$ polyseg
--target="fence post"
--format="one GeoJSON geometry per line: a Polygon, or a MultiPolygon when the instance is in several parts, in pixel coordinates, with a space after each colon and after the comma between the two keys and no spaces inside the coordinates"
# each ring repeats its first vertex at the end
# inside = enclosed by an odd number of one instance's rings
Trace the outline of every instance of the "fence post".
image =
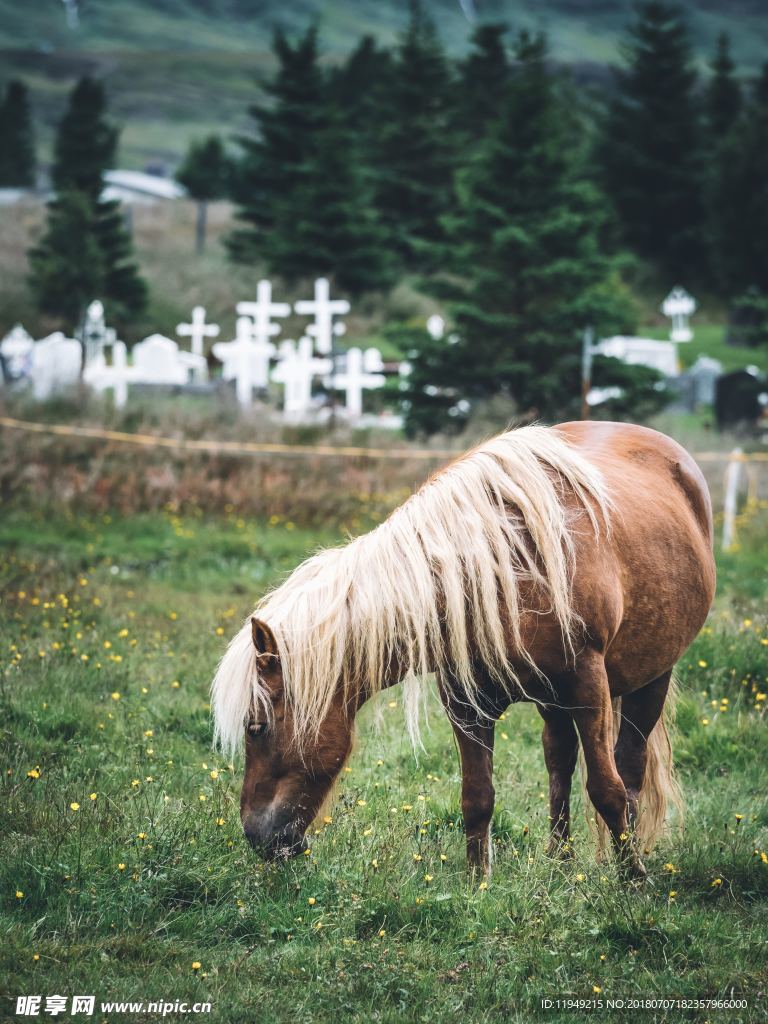
{"type": "Polygon", "coordinates": [[[722,539],[722,548],[727,551],[733,546],[735,533],[735,524],[739,483],[741,474],[742,459],[742,449],[738,447],[731,452],[726,472],[725,486],[724,517],[722,539]]]}

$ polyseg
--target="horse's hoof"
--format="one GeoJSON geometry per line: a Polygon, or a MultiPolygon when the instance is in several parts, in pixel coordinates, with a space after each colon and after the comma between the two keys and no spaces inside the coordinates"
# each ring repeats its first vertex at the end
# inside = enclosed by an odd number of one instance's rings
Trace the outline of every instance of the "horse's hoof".
{"type": "Polygon", "coordinates": [[[565,861],[573,860],[575,856],[572,845],[570,841],[566,841],[551,839],[547,848],[547,856],[553,859],[565,861]]]}

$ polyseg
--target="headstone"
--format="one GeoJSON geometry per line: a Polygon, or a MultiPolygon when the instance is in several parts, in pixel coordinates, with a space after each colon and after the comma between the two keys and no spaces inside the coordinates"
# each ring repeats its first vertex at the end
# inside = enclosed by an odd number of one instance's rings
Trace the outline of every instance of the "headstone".
{"type": "Polygon", "coordinates": [[[220,330],[219,325],[212,323],[206,323],[206,309],[201,306],[195,306],[192,311],[190,323],[181,323],[176,326],[176,333],[182,337],[189,337],[191,350],[194,355],[204,356],[205,339],[218,337],[220,330]]]}
{"type": "Polygon", "coordinates": [[[645,365],[657,370],[665,376],[675,376],[678,371],[677,349],[674,342],[626,336],[614,336],[600,341],[592,347],[593,353],[616,358],[630,365],[645,365]]]}
{"type": "Polygon", "coordinates": [[[768,381],[761,377],[757,367],[751,366],[744,369],[725,374],[717,380],[715,390],[715,414],[718,430],[728,429],[749,433],[755,428],[768,400],[768,381]]]}
{"type": "Polygon", "coordinates": [[[170,339],[159,334],[155,334],[138,343],[133,350],[133,379],[137,382],[162,385],[179,386],[188,384],[193,377],[205,376],[207,368],[205,357],[181,351],[177,343],[170,339]]]}
{"type": "Polygon", "coordinates": [[[427,330],[433,340],[438,340],[442,339],[445,333],[445,320],[438,314],[433,314],[428,319],[426,324],[427,330]]]}
{"type": "Polygon", "coordinates": [[[243,316],[238,318],[236,326],[236,338],[232,341],[215,343],[212,350],[214,355],[223,365],[222,375],[224,380],[238,380],[245,372],[248,382],[244,378],[237,392],[242,395],[245,404],[249,404],[251,388],[264,389],[268,386],[270,360],[277,352],[276,345],[264,337],[256,339],[253,334],[253,320],[249,317],[243,316]],[[248,364],[244,362],[246,356],[243,352],[247,352],[248,364]]]}
{"type": "Polygon", "coordinates": [[[82,349],[79,341],[65,336],[62,332],[56,332],[35,344],[32,353],[31,377],[34,397],[38,400],[46,400],[53,395],[74,387],[79,382],[82,360],[82,349]]]}
{"type": "Polygon", "coordinates": [[[291,340],[283,341],[279,349],[279,361],[271,376],[273,380],[284,385],[284,412],[287,418],[296,420],[304,417],[310,411],[312,403],[312,381],[314,377],[330,373],[332,366],[331,359],[314,357],[312,339],[303,336],[297,344],[291,340]]]}
{"type": "Polygon", "coordinates": [[[114,395],[114,403],[117,408],[122,408],[126,405],[129,383],[137,381],[139,374],[134,367],[128,365],[126,344],[117,339],[112,346],[112,361],[111,365],[104,360],[86,366],[82,377],[88,385],[99,392],[112,388],[114,395]]]}
{"type": "Polygon", "coordinates": [[[330,298],[330,287],[328,279],[320,278],[315,281],[313,300],[301,300],[295,303],[294,308],[296,313],[313,317],[315,321],[307,327],[306,334],[314,340],[317,352],[321,355],[328,355],[333,351],[335,338],[342,336],[346,330],[346,325],[342,322],[334,322],[334,317],[346,315],[351,309],[349,301],[330,298]]]}
{"type": "Polygon", "coordinates": [[[670,341],[675,342],[688,342],[694,337],[689,325],[689,318],[695,311],[697,307],[695,300],[681,286],[675,286],[661,305],[662,314],[671,320],[671,326],[670,341]]]}
{"type": "Polygon", "coordinates": [[[33,339],[21,325],[17,324],[0,342],[0,368],[4,384],[12,384],[29,378],[32,367],[32,354],[34,343],[33,339]]]}
{"type": "Polygon", "coordinates": [[[291,314],[291,304],[272,302],[272,286],[270,280],[260,280],[257,285],[257,301],[245,301],[237,303],[236,310],[239,316],[248,317],[252,320],[252,339],[262,342],[267,342],[272,337],[280,333],[281,325],[272,322],[274,317],[284,318],[291,314]]]}
{"type": "Polygon", "coordinates": [[[103,360],[105,347],[114,340],[114,334],[108,333],[105,320],[104,305],[98,300],[94,300],[89,305],[86,311],[81,330],[77,334],[83,345],[85,365],[97,363],[103,360]]]}
{"type": "Polygon", "coordinates": [[[385,383],[385,376],[376,370],[383,370],[383,365],[380,353],[377,349],[368,349],[365,354],[356,346],[346,351],[343,358],[344,362],[342,372],[335,372],[327,382],[329,386],[346,392],[346,411],[349,419],[358,419],[362,414],[362,398],[364,389],[381,388],[385,383]]]}
{"type": "Polygon", "coordinates": [[[695,363],[691,366],[686,375],[692,381],[692,388],[694,408],[700,405],[714,405],[715,397],[716,383],[723,371],[722,362],[706,356],[699,356],[695,363]]]}

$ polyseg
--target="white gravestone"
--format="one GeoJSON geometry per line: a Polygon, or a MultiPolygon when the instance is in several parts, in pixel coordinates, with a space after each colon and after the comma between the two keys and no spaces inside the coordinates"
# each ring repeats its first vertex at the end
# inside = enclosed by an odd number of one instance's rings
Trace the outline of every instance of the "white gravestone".
{"type": "Polygon", "coordinates": [[[177,343],[159,334],[155,334],[137,344],[133,350],[133,364],[134,374],[133,379],[137,382],[171,386],[175,385],[182,386],[190,383],[193,376],[198,377],[206,373],[207,365],[204,357],[181,351],[177,343]]]}
{"type": "Polygon", "coordinates": [[[346,392],[346,411],[349,419],[358,419],[362,414],[362,398],[364,389],[381,388],[385,383],[385,378],[381,372],[383,365],[380,353],[376,348],[368,349],[364,354],[358,347],[348,349],[344,356],[344,368],[326,381],[327,385],[346,392]]]}
{"type": "Polygon", "coordinates": [[[122,408],[126,405],[128,390],[128,384],[136,381],[138,375],[135,367],[128,365],[126,344],[116,339],[112,346],[112,364],[110,365],[104,360],[86,367],[84,371],[84,379],[88,385],[99,392],[113,388],[115,407],[122,408]]]}
{"type": "Polygon", "coordinates": [[[265,342],[281,332],[281,325],[272,322],[275,317],[285,318],[291,314],[291,304],[272,302],[272,286],[270,280],[260,280],[257,285],[257,301],[245,301],[237,303],[236,308],[238,316],[249,317],[252,321],[252,338],[260,342],[265,342]]]}
{"type": "Polygon", "coordinates": [[[342,336],[346,330],[346,325],[341,322],[334,322],[334,317],[346,315],[350,310],[350,303],[345,300],[331,300],[330,295],[330,287],[327,279],[321,278],[315,281],[313,300],[301,300],[295,303],[294,307],[296,314],[314,317],[314,322],[308,326],[306,332],[314,341],[317,352],[321,355],[328,355],[333,351],[333,338],[342,336]]]}
{"type": "Polygon", "coordinates": [[[192,311],[190,323],[181,323],[176,326],[176,333],[181,337],[189,337],[191,352],[198,356],[204,356],[205,338],[217,338],[221,330],[218,324],[206,323],[206,309],[201,306],[195,306],[192,311]]]}
{"type": "Polygon", "coordinates": [[[79,341],[65,336],[62,332],[56,332],[35,344],[32,353],[31,377],[34,397],[38,400],[46,400],[54,394],[74,387],[79,380],[82,361],[82,349],[79,341]]]}
{"type": "Polygon", "coordinates": [[[693,333],[689,325],[689,318],[695,311],[697,307],[695,300],[681,287],[677,286],[671,291],[662,304],[661,309],[662,313],[671,320],[671,326],[670,341],[675,342],[687,342],[692,340],[693,333]]]}
{"type": "Polygon", "coordinates": [[[438,314],[433,314],[428,319],[426,325],[428,333],[433,340],[439,340],[443,338],[445,333],[445,320],[438,314]]]}
{"type": "Polygon", "coordinates": [[[593,348],[593,353],[616,358],[630,365],[644,365],[655,369],[667,377],[675,376],[678,371],[677,347],[673,342],[626,336],[615,336],[599,341],[593,348]]]}
{"type": "Polygon", "coordinates": [[[265,337],[253,338],[253,320],[247,316],[242,316],[237,319],[236,330],[236,337],[233,341],[216,343],[213,347],[213,354],[223,365],[222,376],[224,380],[239,381],[237,391],[240,404],[250,404],[252,388],[264,389],[268,386],[270,360],[277,352],[276,346],[265,337]]]}
{"type": "Polygon", "coordinates": [[[34,343],[33,339],[21,325],[17,324],[0,342],[0,355],[2,359],[0,363],[4,383],[8,384],[29,378],[32,367],[32,354],[34,343]]]}
{"type": "Polygon", "coordinates": [[[77,334],[83,345],[85,365],[103,362],[105,346],[114,342],[115,333],[107,329],[105,319],[104,307],[100,300],[94,300],[87,308],[81,331],[77,334]]]}
{"type": "Polygon", "coordinates": [[[282,341],[279,351],[279,361],[271,376],[273,380],[284,385],[284,413],[288,419],[300,419],[308,413],[312,404],[312,381],[314,377],[329,373],[332,367],[331,359],[314,357],[312,339],[303,336],[297,344],[291,340],[282,341]]]}

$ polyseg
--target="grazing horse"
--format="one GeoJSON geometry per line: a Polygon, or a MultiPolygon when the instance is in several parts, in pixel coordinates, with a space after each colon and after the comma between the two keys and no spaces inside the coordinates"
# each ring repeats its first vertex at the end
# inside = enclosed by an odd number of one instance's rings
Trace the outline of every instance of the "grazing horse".
{"type": "Polygon", "coordinates": [[[638,845],[651,843],[663,824],[667,798],[674,795],[670,743],[662,715],[674,666],[703,625],[715,590],[711,506],[705,482],[693,459],[674,440],[649,429],[626,424],[574,422],[550,428],[534,426],[508,431],[476,447],[437,473],[371,533],[310,557],[263,600],[228,646],[211,687],[216,740],[231,754],[246,740],[240,816],[247,839],[267,857],[289,856],[304,848],[304,836],[350,752],[356,711],[374,693],[402,681],[408,729],[416,737],[425,676],[434,674],[461,753],[462,805],[469,865],[489,873],[491,852],[489,832],[494,803],[492,764],[495,721],[513,701],[533,701],[543,720],[543,743],[550,788],[551,854],[569,854],[569,794],[580,740],[588,795],[609,833],[625,875],[644,876],[638,845]]]}

